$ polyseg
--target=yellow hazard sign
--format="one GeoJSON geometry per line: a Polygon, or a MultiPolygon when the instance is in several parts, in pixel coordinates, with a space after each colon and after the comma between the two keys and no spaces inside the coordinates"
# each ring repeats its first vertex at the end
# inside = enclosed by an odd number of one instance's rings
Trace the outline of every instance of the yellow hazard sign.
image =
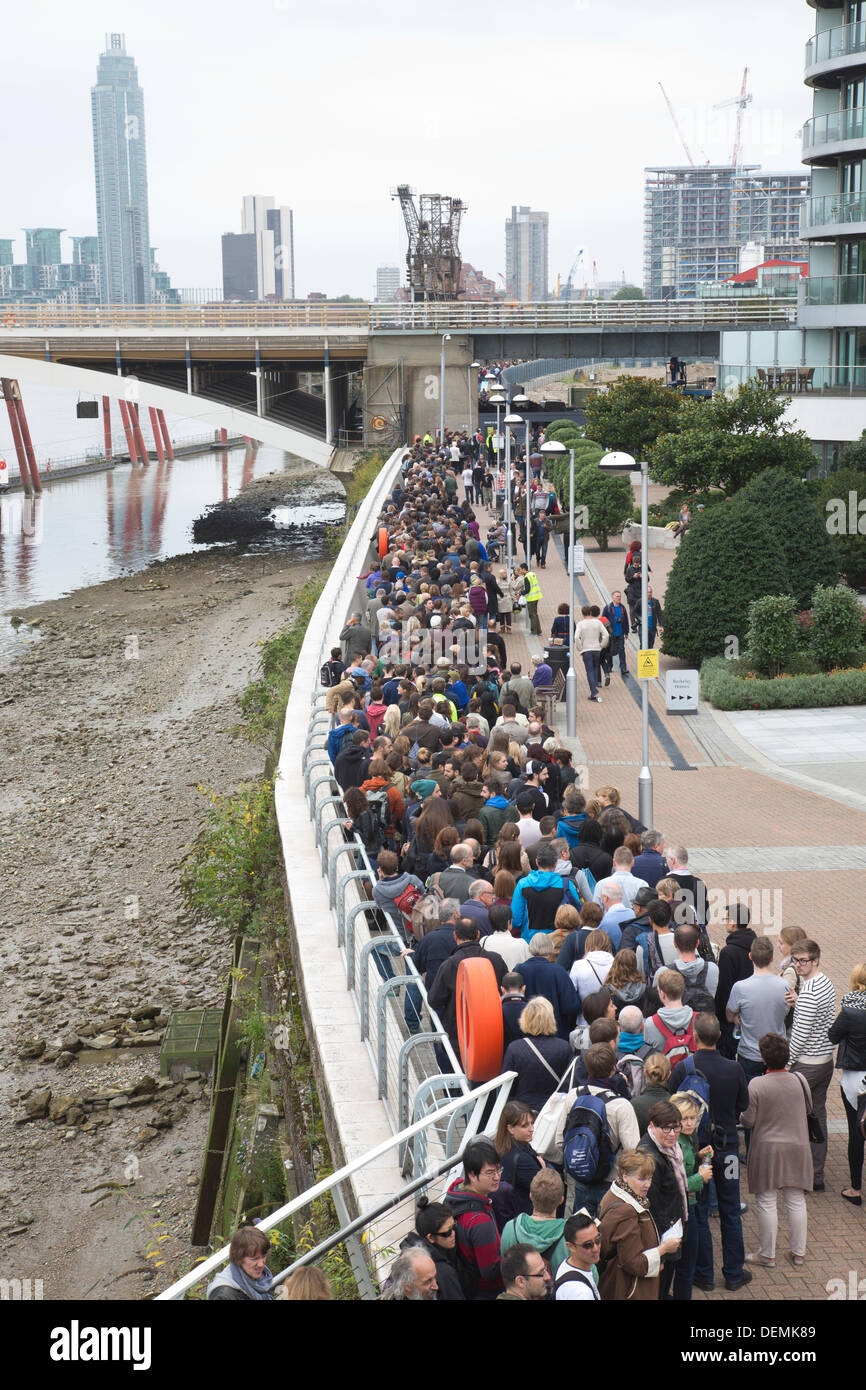
{"type": "Polygon", "coordinates": [[[638,653],[637,675],[639,679],[659,678],[659,653],[653,649],[641,649],[638,653]]]}

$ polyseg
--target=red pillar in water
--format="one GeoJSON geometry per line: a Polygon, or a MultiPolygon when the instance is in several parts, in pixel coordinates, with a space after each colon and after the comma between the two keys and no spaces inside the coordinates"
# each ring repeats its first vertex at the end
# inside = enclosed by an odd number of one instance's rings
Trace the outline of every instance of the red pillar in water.
{"type": "Polygon", "coordinates": [[[111,461],[113,457],[113,449],[111,427],[110,398],[104,395],[102,399],[103,415],[105,457],[107,461],[111,461]]]}
{"type": "Polygon", "coordinates": [[[130,402],[129,407],[132,426],[140,456],[140,460],[144,465],[148,465],[150,461],[148,452],[145,443],[140,423],[138,405],[130,402]]]}
{"type": "Polygon", "coordinates": [[[130,460],[134,465],[138,460],[138,452],[134,434],[132,429],[130,411],[128,403],[124,400],[119,400],[119,408],[127,442],[130,460]]]}
{"type": "Polygon", "coordinates": [[[169,461],[173,461],[175,457],[173,447],[164,417],[164,413],[161,408],[157,413],[162,434],[166,455],[169,461]]]}
{"type": "Polygon", "coordinates": [[[14,402],[17,412],[23,442],[27,457],[33,489],[36,494],[41,494],[42,490],[41,482],[23,403],[19,393],[14,402]]]}
{"type": "Polygon", "coordinates": [[[20,474],[25,495],[30,496],[32,492],[27,457],[21,436],[12,390],[12,382],[4,377],[0,382],[7,408],[20,474]]]}
{"type": "Polygon", "coordinates": [[[156,408],[150,407],[149,412],[150,422],[159,463],[164,465],[165,461],[165,454],[163,446],[156,408]]]}

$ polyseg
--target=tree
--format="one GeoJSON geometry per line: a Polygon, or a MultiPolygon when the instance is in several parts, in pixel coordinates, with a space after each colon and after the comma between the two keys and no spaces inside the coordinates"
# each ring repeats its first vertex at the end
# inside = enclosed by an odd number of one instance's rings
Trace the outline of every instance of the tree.
{"type": "Polygon", "coordinates": [[[644,300],[644,295],[643,290],[636,286],[632,285],[625,285],[612,296],[613,300],[619,301],[626,300],[644,300]]]}
{"type": "Polygon", "coordinates": [[[739,643],[745,644],[749,605],[755,598],[789,593],[788,564],[777,531],[767,528],[760,511],[735,498],[699,514],[683,537],[668,580],[664,605],[663,652],[699,665],[704,657],[739,655],[739,643]]]}
{"type": "Polygon", "coordinates": [[[819,585],[815,590],[812,601],[813,626],[811,630],[810,646],[813,654],[824,670],[861,663],[863,656],[864,630],[864,612],[857,596],[849,587],[824,587],[819,585]]]}
{"type": "Polygon", "coordinates": [[[839,575],[839,566],[826,528],[816,510],[814,502],[806,485],[785,469],[778,467],[764,470],[739,492],[736,499],[759,511],[767,530],[773,530],[778,538],[786,558],[788,569],[788,592],[792,594],[799,610],[808,607],[813,590],[817,584],[835,586],[839,575]]]}
{"type": "Polygon", "coordinates": [[[812,485],[816,490],[814,499],[819,522],[827,530],[837,572],[854,588],[866,584],[866,484],[863,473],[851,467],[832,473],[829,477],[817,480],[812,485]]]}
{"type": "Polygon", "coordinates": [[[866,471],[866,430],[864,430],[859,439],[845,445],[840,453],[839,462],[839,470],[848,469],[866,471]]]}
{"type": "Polygon", "coordinates": [[[657,436],[650,455],[652,477],[657,482],[695,491],[718,486],[730,495],[767,467],[781,467],[800,476],[816,461],[807,435],[784,424],[782,418],[789,399],[765,384],[749,380],[730,395],[720,394],[707,401],[684,397],[676,428],[657,436]]]}
{"type": "Polygon", "coordinates": [[[606,392],[597,392],[587,400],[584,409],[587,435],[603,442],[606,449],[629,452],[638,461],[645,459],[658,437],[666,432],[678,429],[683,397],[660,382],[640,377],[623,376],[606,392]]]}
{"type": "Polygon", "coordinates": [[[769,595],[753,601],[749,606],[748,614],[749,624],[747,635],[749,661],[759,673],[775,679],[786,668],[797,648],[797,626],[796,605],[792,595],[780,595],[769,595]]]}
{"type": "Polygon", "coordinates": [[[631,518],[634,502],[630,483],[626,476],[605,474],[593,462],[577,471],[575,477],[575,505],[588,508],[588,523],[585,527],[575,526],[576,534],[590,534],[597,540],[600,550],[606,551],[610,535],[618,533],[626,522],[631,518]]]}

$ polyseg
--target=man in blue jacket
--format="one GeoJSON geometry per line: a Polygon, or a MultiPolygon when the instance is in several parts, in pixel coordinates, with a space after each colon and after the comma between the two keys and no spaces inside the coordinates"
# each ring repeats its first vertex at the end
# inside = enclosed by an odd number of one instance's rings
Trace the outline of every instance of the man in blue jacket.
{"type": "Polygon", "coordinates": [[[536,932],[549,933],[553,931],[556,911],[565,902],[579,909],[582,905],[579,893],[570,881],[554,871],[558,854],[551,844],[542,846],[538,851],[536,861],[538,867],[518,882],[512,900],[512,923],[526,941],[531,941],[536,932]]]}
{"type": "MultiPolygon", "coordinates": [[[[609,624],[610,640],[607,654],[611,669],[614,655],[619,658],[620,674],[625,679],[628,675],[625,648],[625,640],[628,634],[629,626],[628,612],[623,604],[621,591],[613,591],[611,602],[602,609],[602,617],[609,624]]],[[[605,683],[609,683],[608,676],[605,683]]]]}

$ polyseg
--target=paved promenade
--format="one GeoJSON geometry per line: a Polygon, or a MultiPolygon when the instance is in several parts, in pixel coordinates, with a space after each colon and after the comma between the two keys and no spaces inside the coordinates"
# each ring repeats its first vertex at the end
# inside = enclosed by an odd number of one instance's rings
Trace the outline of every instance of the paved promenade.
{"type": "MultiPolygon", "coordinates": [[[[822,946],[822,962],[835,985],[838,1005],[854,964],[866,958],[863,904],[866,888],[866,800],[853,796],[848,804],[789,780],[785,771],[753,757],[702,708],[697,716],[666,715],[663,682],[651,681],[650,761],[654,779],[654,827],[689,849],[691,867],[714,889],[761,906],[762,930],[770,935],[784,925],[801,925],[822,946]]],[[[829,1279],[848,1280],[851,1269],[866,1277],[866,1207],[854,1208],[839,1197],[840,1188],[848,1186],[847,1136],[838,1083],[833,1080],[828,1099],[830,1147],[826,1171],[827,1193],[808,1196],[809,1233],[806,1267],[798,1272],[787,1261],[787,1225],[781,1201],[776,1271],[756,1269],[752,1284],[735,1294],[725,1293],[720,1273],[718,1223],[713,1220],[718,1292],[707,1295],[695,1290],[694,1299],[826,1299],[829,1279]]],[[[582,663],[578,657],[577,741],[574,761],[587,765],[589,790],[610,783],[620,788],[624,808],[637,814],[637,780],[641,759],[640,693],[637,679],[622,680],[615,661],[610,686],[601,688],[602,704],[590,703],[582,663]]],[[[622,587],[625,548],[615,539],[604,554],[586,537],[586,574],[576,577],[576,617],[582,602],[605,604],[612,589],[622,587]]],[[[560,603],[568,601],[568,579],[560,547],[550,543],[546,568],[537,571],[543,594],[538,610],[545,639],[560,603]]],[[[509,659],[528,665],[529,655],[542,650],[543,640],[529,635],[524,616],[507,642],[509,659]]],[[[676,552],[650,549],[651,583],[663,606],[665,583],[676,552]]],[[[753,1201],[743,1221],[746,1250],[758,1249],[753,1201]]],[[[630,639],[628,660],[632,672],[636,664],[636,643],[630,639]]],[[[482,539],[491,515],[478,508],[482,539]]],[[[682,664],[661,656],[660,672],[682,664]]],[[[558,728],[564,733],[564,705],[558,706],[558,728]]],[[[711,936],[721,944],[724,934],[711,924],[711,936]]],[[[824,712],[814,712],[813,721],[820,726],[824,712]]],[[[827,710],[829,722],[840,712],[827,710]]]]}

